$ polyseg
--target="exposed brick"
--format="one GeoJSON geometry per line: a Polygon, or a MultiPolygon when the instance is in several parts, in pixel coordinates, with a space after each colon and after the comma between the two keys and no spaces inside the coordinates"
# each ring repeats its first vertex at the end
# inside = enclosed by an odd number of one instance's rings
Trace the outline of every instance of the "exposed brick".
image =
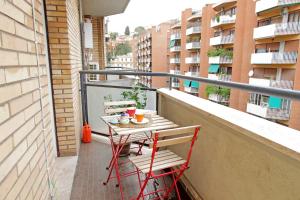
{"type": "Polygon", "coordinates": [[[4,104],[0,105],[0,124],[4,121],[8,119],[10,115],[9,108],[8,104],[4,104]]]}
{"type": "Polygon", "coordinates": [[[18,56],[16,52],[7,51],[3,50],[0,50],[0,57],[1,63],[0,61],[0,66],[7,66],[14,65],[18,65],[18,56]]]}
{"type": "Polygon", "coordinates": [[[9,155],[9,154],[13,149],[13,142],[12,137],[9,137],[9,138],[5,140],[1,145],[0,143],[0,164],[4,158],[9,155]]]}
{"type": "Polygon", "coordinates": [[[0,13],[0,30],[3,31],[8,32],[14,34],[15,32],[15,22],[11,19],[5,16],[0,13]]]}
{"type": "Polygon", "coordinates": [[[32,8],[26,1],[22,0],[13,0],[13,3],[20,9],[28,15],[32,16],[32,8]]]}
{"type": "Polygon", "coordinates": [[[8,83],[16,81],[18,81],[28,78],[29,76],[27,67],[9,67],[11,68],[6,68],[5,71],[6,82],[8,83]]]}
{"type": "Polygon", "coordinates": [[[13,134],[13,138],[14,146],[17,146],[30,132],[34,127],[35,126],[35,122],[34,119],[31,119],[28,121],[19,129],[13,134]]]}
{"type": "Polygon", "coordinates": [[[24,13],[14,6],[8,1],[4,1],[0,7],[0,12],[5,14],[17,21],[21,23],[24,23],[24,19],[25,17],[24,13]]]}
{"type": "Polygon", "coordinates": [[[32,94],[30,93],[25,95],[24,95],[14,100],[13,100],[9,103],[10,107],[11,114],[13,115],[17,113],[27,107],[33,103],[32,94]]]}
{"type": "Polygon", "coordinates": [[[18,173],[21,173],[24,169],[30,160],[33,156],[36,151],[37,151],[37,147],[36,143],[33,143],[29,149],[27,149],[26,153],[24,155],[19,161],[17,165],[18,173]]]}
{"type": "Polygon", "coordinates": [[[0,85],[6,82],[5,79],[5,74],[4,69],[0,69],[0,85]]]}
{"type": "Polygon", "coordinates": [[[15,28],[16,26],[16,34],[21,37],[29,40],[34,41],[34,34],[33,30],[30,29],[20,24],[16,23],[15,28]]]}
{"type": "Polygon", "coordinates": [[[0,87],[0,104],[16,97],[20,95],[21,95],[21,85],[19,83],[15,83],[15,84],[6,85],[2,87],[0,87]]]}
{"type": "Polygon", "coordinates": [[[17,180],[18,177],[17,170],[15,167],[7,176],[3,182],[1,183],[0,188],[0,200],[3,200],[6,196],[8,192],[13,186],[17,180]]]}
{"type": "Polygon", "coordinates": [[[6,49],[16,50],[21,51],[27,51],[27,44],[26,40],[18,38],[18,37],[8,34],[2,33],[2,47],[6,49]]]}
{"type": "Polygon", "coordinates": [[[28,80],[24,81],[21,83],[22,93],[26,93],[32,91],[36,89],[38,89],[38,80],[36,79],[30,79],[32,80],[28,80]]]}

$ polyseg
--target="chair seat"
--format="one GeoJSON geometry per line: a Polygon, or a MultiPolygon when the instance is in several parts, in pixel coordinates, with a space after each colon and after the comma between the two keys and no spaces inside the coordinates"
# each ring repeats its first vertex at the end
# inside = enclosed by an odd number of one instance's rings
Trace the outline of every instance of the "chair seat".
{"type": "MultiPolygon", "coordinates": [[[[156,171],[166,169],[168,168],[177,166],[185,163],[186,161],[176,154],[169,150],[162,150],[164,151],[160,151],[156,152],[154,162],[153,161],[152,171],[156,171]]],[[[152,154],[145,154],[147,155],[135,156],[129,157],[129,159],[138,169],[144,173],[148,173],[150,171],[151,155],[152,154]]]]}
{"type": "Polygon", "coordinates": [[[142,132],[144,133],[138,133],[130,135],[128,139],[127,138],[127,136],[123,136],[121,142],[120,140],[121,136],[117,135],[118,136],[113,136],[113,140],[114,144],[121,144],[135,142],[146,140],[149,140],[151,137],[150,133],[146,133],[142,132]],[[125,140],[127,139],[127,141],[125,140]]]}

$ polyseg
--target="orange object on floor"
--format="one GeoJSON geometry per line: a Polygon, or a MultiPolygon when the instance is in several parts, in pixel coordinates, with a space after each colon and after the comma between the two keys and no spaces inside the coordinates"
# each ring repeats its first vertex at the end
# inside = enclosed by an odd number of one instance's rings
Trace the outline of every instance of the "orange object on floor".
{"type": "Polygon", "coordinates": [[[91,141],[91,126],[90,128],[89,124],[85,123],[82,130],[82,142],[85,143],[90,143],[91,141]]]}

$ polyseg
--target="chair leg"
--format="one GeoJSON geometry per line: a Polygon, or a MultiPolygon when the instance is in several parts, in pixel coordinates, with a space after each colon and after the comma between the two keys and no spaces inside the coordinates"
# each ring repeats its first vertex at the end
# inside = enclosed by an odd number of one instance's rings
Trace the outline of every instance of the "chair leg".
{"type": "MultiPolygon", "coordinates": [[[[138,180],[140,189],[140,191],[142,187],[141,182],[140,173],[137,167],[136,166],[136,170],[138,178],[138,180]]],[[[142,199],[144,200],[144,196],[142,196],[142,199]]]]}
{"type": "MultiPolygon", "coordinates": [[[[177,183],[175,183],[175,188],[177,195],[178,200],[181,200],[180,194],[177,186],[177,183]]],[[[177,180],[175,178],[174,172],[172,175],[173,181],[177,180]]]]}
{"type": "Polygon", "coordinates": [[[178,187],[176,185],[178,180],[179,180],[185,170],[183,169],[182,168],[179,174],[176,178],[177,179],[173,180],[173,184],[171,186],[167,191],[164,196],[164,198],[168,198],[168,197],[170,193],[174,188],[175,186],[178,187]]]}
{"type": "Polygon", "coordinates": [[[109,182],[112,172],[114,168],[113,166],[114,166],[116,162],[118,164],[117,158],[118,159],[119,146],[117,146],[115,150],[113,152],[113,156],[111,160],[111,167],[109,169],[109,174],[106,181],[102,183],[104,184],[102,185],[105,185],[109,182]]]}
{"type": "Polygon", "coordinates": [[[143,185],[138,195],[137,200],[139,200],[142,196],[143,198],[143,194],[149,180],[151,175],[149,174],[151,173],[148,173],[145,180],[143,185]]]}
{"type": "Polygon", "coordinates": [[[121,199],[123,200],[124,198],[123,191],[121,183],[120,175],[118,166],[118,162],[116,162],[114,163],[115,167],[115,171],[118,183],[116,186],[119,187],[120,191],[121,199]]]}

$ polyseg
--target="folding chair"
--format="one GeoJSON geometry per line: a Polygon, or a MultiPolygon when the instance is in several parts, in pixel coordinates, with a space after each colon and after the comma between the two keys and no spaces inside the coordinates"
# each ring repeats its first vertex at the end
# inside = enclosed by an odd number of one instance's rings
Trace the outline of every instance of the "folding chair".
{"type": "MultiPolygon", "coordinates": [[[[155,133],[153,136],[154,141],[150,143],[150,147],[152,147],[152,153],[147,155],[142,155],[134,157],[129,157],[129,160],[133,163],[136,168],[137,173],[139,181],[140,191],[136,199],[138,200],[155,193],[164,192],[163,197],[164,199],[168,198],[171,192],[175,187],[178,199],[181,199],[177,185],[178,181],[183,174],[185,170],[189,168],[189,164],[192,152],[193,146],[197,138],[198,133],[200,129],[200,125],[196,125],[194,126],[184,127],[160,131],[155,133]],[[150,179],[154,179],[163,178],[168,175],[171,175],[173,180],[172,186],[168,187],[167,188],[166,183],[163,189],[162,189],[144,194],[144,191],[150,179]],[[177,155],[169,150],[164,150],[158,151],[158,148],[162,147],[166,147],[172,145],[181,144],[187,142],[191,142],[189,150],[187,154],[186,160],[177,155]],[[139,173],[143,173],[146,177],[144,181],[141,181],[139,173]]],[[[158,196],[157,199],[161,199],[158,196]]]]}
{"type": "MultiPolygon", "coordinates": [[[[147,140],[151,139],[151,138],[150,134],[146,133],[137,133],[133,135],[124,136],[114,135],[113,134],[111,129],[109,126],[109,136],[111,144],[112,151],[112,155],[113,155],[109,163],[108,167],[105,168],[110,171],[107,180],[102,184],[106,185],[110,179],[111,178],[111,174],[113,170],[114,164],[117,163],[118,165],[118,159],[120,154],[124,148],[124,146],[125,146],[133,142],[139,142],[138,145],[138,150],[136,154],[140,155],[143,146],[147,140]]],[[[104,113],[107,115],[114,115],[118,114],[122,112],[126,112],[128,108],[135,108],[137,102],[133,101],[112,101],[110,102],[104,102],[104,113]]],[[[118,181],[120,176],[118,173],[117,175],[118,181]]],[[[119,186],[119,182],[118,184],[115,186],[119,186]]]]}

